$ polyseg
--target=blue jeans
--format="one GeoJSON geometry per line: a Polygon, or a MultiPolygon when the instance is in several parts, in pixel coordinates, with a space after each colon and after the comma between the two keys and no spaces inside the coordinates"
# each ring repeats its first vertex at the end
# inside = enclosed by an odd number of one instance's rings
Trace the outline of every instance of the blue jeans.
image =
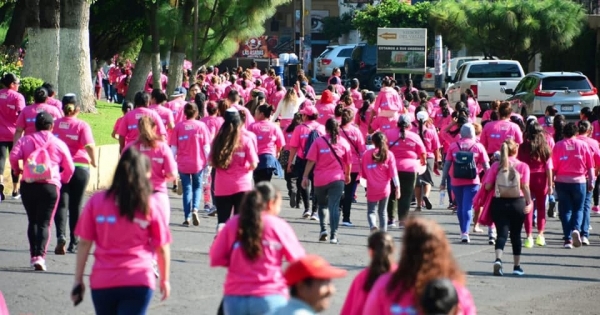
{"type": "Polygon", "coordinates": [[[180,173],[181,182],[183,194],[182,198],[183,202],[184,217],[188,221],[191,217],[191,213],[192,209],[198,210],[200,206],[201,200],[203,196],[202,187],[203,171],[193,174],[188,174],[180,173]]]}
{"type": "Polygon", "coordinates": [[[589,237],[590,214],[591,213],[592,199],[593,191],[587,191],[586,189],[586,193],[584,203],[582,219],[581,230],[581,235],[584,237],[589,237]]]}
{"type": "Polygon", "coordinates": [[[136,286],[134,287],[119,287],[103,289],[92,289],[91,293],[96,315],[145,315],[153,295],[153,290],[148,287],[142,286],[136,286]]]}
{"type": "Polygon", "coordinates": [[[287,304],[287,299],[284,295],[276,295],[258,296],[241,296],[225,295],[223,302],[224,315],[260,315],[267,314],[287,304]]]}
{"type": "Polygon", "coordinates": [[[457,206],[457,214],[459,222],[461,233],[467,233],[468,235],[470,225],[473,217],[473,199],[475,195],[479,189],[480,185],[476,184],[470,185],[452,186],[455,197],[455,202],[457,206]]]}
{"type": "Polygon", "coordinates": [[[318,212],[321,231],[326,231],[326,218],[329,213],[329,223],[331,231],[331,238],[335,238],[337,234],[337,230],[339,225],[340,215],[340,200],[344,190],[344,181],[338,180],[325,185],[314,188],[314,193],[318,206],[318,212]],[[329,211],[325,211],[326,206],[329,211]]]}
{"type": "Polygon", "coordinates": [[[562,224],[564,240],[569,242],[571,239],[571,232],[575,230],[579,231],[582,225],[585,199],[586,197],[586,183],[566,183],[556,182],[555,186],[559,201],[558,206],[559,216],[562,224]]]}

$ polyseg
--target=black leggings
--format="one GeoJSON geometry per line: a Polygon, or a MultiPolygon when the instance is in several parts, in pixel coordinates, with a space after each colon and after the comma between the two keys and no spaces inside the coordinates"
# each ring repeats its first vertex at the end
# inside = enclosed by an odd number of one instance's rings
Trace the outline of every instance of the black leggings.
{"type": "Polygon", "coordinates": [[[350,215],[352,203],[354,198],[354,194],[356,190],[358,173],[351,173],[351,178],[350,183],[344,185],[344,193],[342,199],[342,222],[350,222],[350,215]]]}
{"type": "Polygon", "coordinates": [[[594,206],[598,206],[599,205],[600,187],[600,177],[599,175],[596,179],[593,191],[593,204],[594,206]]]}
{"type": "Polygon", "coordinates": [[[234,214],[238,214],[242,199],[245,193],[246,192],[240,192],[232,195],[222,196],[214,196],[214,205],[216,206],[217,212],[218,224],[225,223],[231,216],[231,210],[233,207],[234,214]]]}
{"type": "Polygon", "coordinates": [[[316,205],[314,194],[314,184],[313,180],[309,180],[309,185],[306,189],[302,187],[302,181],[303,179],[301,175],[295,179],[296,183],[297,194],[301,199],[304,206],[304,210],[307,211],[311,210],[310,206],[312,201],[312,212],[317,212],[316,205]]]}
{"type": "Polygon", "coordinates": [[[89,168],[81,167],[75,167],[74,173],[68,184],[64,184],[61,188],[60,197],[57,211],[54,218],[55,226],[56,224],[57,239],[61,239],[66,240],[66,232],[67,213],[68,215],[69,226],[70,232],[70,242],[76,244],[76,238],[74,233],[81,211],[82,201],[90,176],[89,168]]]}
{"type": "Polygon", "coordinates": [[[270,182],[272,178],[274,172],[274,168],[266,168],[258,170],[254,170],[253,175],[253,177],[255,185],[259,183],[260,182],[265,181],[270,182]]]}
{"type": "Polygon", "coordinates": [[[39,183],[31,183],[21,182],[21,194],[22,202],[28,217],[28,230],[27,232],[30,245],[30,251],[31,257],[45,257],[47,247],[49,239],[49,228],[56,209],[59,196],[59,190],[57,186],[53,184],[39,183]]]}
{"type": "Polygon", "coordinates": [[[497,238],[495,248],[496,249],[504,250],[505,244],[510,234],[513,255],[521,255],[522,246],[521,233],[526,214],[524,213],[525,201],[523,197],[519,198],[497,198],[493,197],[490,208],[493,221],[497,230],[497,238]]]}
{"type": "MultiPolygon", "coordinates": [[[[5,167],[7,158],[13,146],[13,142],[11,141],[9,142],[0,142],[0,174],[4,174],[5,167]]],[[[18,183],[19,179],[19,176],[13,174],[15,173],[11,172],[12,183],[18,183]]]]}

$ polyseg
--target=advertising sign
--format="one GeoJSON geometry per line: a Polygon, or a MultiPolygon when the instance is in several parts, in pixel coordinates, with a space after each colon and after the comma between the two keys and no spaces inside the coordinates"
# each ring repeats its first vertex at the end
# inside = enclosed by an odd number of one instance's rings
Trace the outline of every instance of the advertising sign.
{"type": "Polygon", "coordinates": [[[377,70],[381,72],[393,73],[416,74],[424,74],[426,70],[427,38],[427,29],[415,28],[378,28],[377,35],[377,44],[378,48],[377,59],[377,70]]]}
{"type": "Polygon", "coordinates": [[[237,58],[246,58],[267,59],[271,59],[278,58],[278,55],[275,50],[279,42],[277,36],[261,36],[257,37],[250,38],[246,41],[240,43],[240,46],[236,54],[232,57],[237,58]]]}

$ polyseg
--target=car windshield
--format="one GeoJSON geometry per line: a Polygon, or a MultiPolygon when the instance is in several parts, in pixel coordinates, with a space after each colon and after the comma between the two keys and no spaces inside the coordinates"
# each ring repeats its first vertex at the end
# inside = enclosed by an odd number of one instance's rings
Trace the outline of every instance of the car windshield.
{"type": "Polygon", "coordinates": [[[559,77],[548,77],[543,79],[541,87],[544,90],[591,90],[591,87],[586,77],[582,76],[561,76],[559,77]]]}
{"type": "Polygon", "coordinates": [[[333,48],[328,48],[320,54],[318,58],[324,58],[327,54],[333,50],[333,48]]]}
{"type": "Polygon", "coordinates": [[[488,79],[489,78],[517,78],[521,77],[521,72],[519,68],[516,64],[498,63],[491,62],[489,63],[471,65],[467,77],[470,78],[488,79]]]}

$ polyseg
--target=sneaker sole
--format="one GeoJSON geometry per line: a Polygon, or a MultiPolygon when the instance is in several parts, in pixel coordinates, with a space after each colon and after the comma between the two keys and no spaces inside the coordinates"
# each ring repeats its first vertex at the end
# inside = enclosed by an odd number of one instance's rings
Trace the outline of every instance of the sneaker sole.
{"type": "Polygon", "coordinates": [[[429,198],[424,196],[423,199],[423,200],[425,204],[425,206],[427,210],[431,210],[432,208],[432,204],[429,199],[429,198]]]}
{"type": "Polygon", "coordinates": [[[192,216],[192,222],[194,226],[198,226],[200,222],[199,221],[199,217],[197,213],[193,213],[192,216]]]}
{"type": "Polygon", "coordinates": [[[496,264],[495,262],[494,267],[493,274],[496,276],[503,276],[502,265],[500,264],[496,264]]]}
{"type": "Polygon", "coordinates": [[[59,240],[58,243],[55,248],[55,251],[54,251],[56,255],[65,255],[66,253],[66,241],[64,240],[59,240]]]}
{"type": "Polygon", "coordinates": [[[39,263],[35,263],[34,266],[33,265],[35,271],[46,271],[46,266],[43,265],[39,263]]]}
{"type": "Polygon", "coordinates": [[[518,276],[523,276],[524,274],[524,272],[517,271],[513,271],[513,273],[511,274],[518,276]]]}
{"type": "Polygon", "coordinates": [[[582,242],[580,234],[577,231],[573,231],[571,234],[572,239],[574,248],[577,248],[582,246],[582,242]]]}
{"type": "Polygon", "coordinates": [[[324,242],[328,240],[328,234],[322,234],[324,235],[320,235],[319,241],[322,242],[324,242]]]}

